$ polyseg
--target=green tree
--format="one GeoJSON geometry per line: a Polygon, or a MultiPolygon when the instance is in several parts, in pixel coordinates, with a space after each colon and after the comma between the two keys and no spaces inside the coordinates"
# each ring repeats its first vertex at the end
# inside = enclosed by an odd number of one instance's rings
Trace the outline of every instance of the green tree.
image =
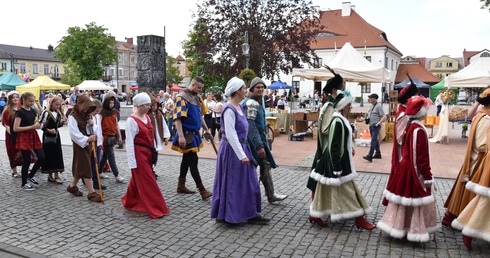
{"type": "Polygon", "coordinates": [[[479,1],[483,3],[482,4],[481,9],[485,9],[489,8],[490,11],[490,0],[481,0],[479,1]]]}
{"type": "Polygon", "coordinates": [[[77,85],[84,80],[97,80],[103,77],[104,72],[104,68],[103,64],[111,63],[115,63],[117,59],[116,41],[105,33],[107,29],[92,22],[85,25],[85,28],[75,27],[70,27],[67,32],[67,36],[65,36],[59,41],[59,45],[55,56],[61,60],[65,65],[69,72],[66,76],[71,77],[63,81],[71,81],[76,83],[70,85],[77,85]]]}
{"type": "Polygon", "coordinates": [[[204,90],[206,91],[210,89],[214,91],[224,91],[225,86],[228,79],[237,74],[230,73],[231,65],[219,59],[214,59],[215,54],[219,51],[212,42],[211,36],[204,21],[202,19],[198,19],[191,30],[188,35],[188,40],[183,41],[184,56],[186,57],[186,62],[190,64],[188,68],[191,77],[200,76],[205,80],[204,90]]]}
{"type": "Polygon", "coordinates": [[[309,44],[315,41],[315,37],[323,28],[318,19],[310,17],[315,11],[310,0],[283,1],[279,0],[232,0],[226,1],[204,0],[202,4],[198,4],[197,19],[189,41],[184,45],[184,49],[192,45],[192,57],[195,65],[199,66],[206,61],[212,63],[211,67],[204,65],[205,72],[211,69],[227,80],[231,75],[236,76],[241,70],[245,68],[246,60],[242,52],[242,45],[245,39],[245,32],[248,32],[250,51],[250,63],[249,68],[255,71],[258,76],[271,79],[283,72],[289,74],[294,67],[300,67],[301,62],[313,64],[313,59],[317,57],[309,44]],[[210,53],[213,59],[208,59],[210,53]],[[221,69],[214,69],[217,65],[221,69]]]}
{"type": "Polygon", "coordinates": [[[180,84],[184,78],[180,75],[179,69],[176,65],[177,63],[177,59],[173,57],[167,55],[166,60],[166,76],[167,84],[169,85],[176,84],[180,84]]]}

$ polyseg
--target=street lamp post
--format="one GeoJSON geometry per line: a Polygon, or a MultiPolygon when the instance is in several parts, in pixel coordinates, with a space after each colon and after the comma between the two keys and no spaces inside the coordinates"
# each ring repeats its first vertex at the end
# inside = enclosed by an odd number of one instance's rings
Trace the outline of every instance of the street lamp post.
{"type": "Polygon", "coordinates": [[[245,41],[242,45],[242,50],[243,54],[246,58],[246,66],[247,70],[249,68],[250,50],[250,46],[248,42],[248,31],[246,31],[245,34],[245,41]]]}

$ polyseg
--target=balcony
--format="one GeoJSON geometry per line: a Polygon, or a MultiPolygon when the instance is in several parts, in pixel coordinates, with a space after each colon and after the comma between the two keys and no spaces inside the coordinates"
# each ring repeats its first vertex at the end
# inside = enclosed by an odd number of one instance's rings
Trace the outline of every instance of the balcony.
{"type": "Polygon", "coordinates": [[[112,81],[112,76],[110,75],[104,75],[102,79],[102,80],[106,82],[107,81],[112,81]]]}

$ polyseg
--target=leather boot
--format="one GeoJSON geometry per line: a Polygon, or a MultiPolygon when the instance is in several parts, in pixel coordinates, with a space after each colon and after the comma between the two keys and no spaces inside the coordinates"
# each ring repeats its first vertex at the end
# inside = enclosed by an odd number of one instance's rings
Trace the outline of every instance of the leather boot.
{"type": "Polygon", "coordinates": [[[197,187],[199,189],[199,193],[201,194],[202,199],[206,199],[212,196],[212,193],[205,189],[205,188],[202,183],[200,184],[198,184],[197,187]]]}
{"type": "Polygon", "coordinates": [[[441,222],[443,225],[448,227],[452,227],[451,224],[454,219],[456,219],[457,216],[453,214],[448,211],[446,211],[443,218],[441,222]]]}
{"type": "Polygon", "coordinates": [[[189,194],[196,193],[196,191],[191,190],[186,187],[185,185],[186,179],[181,177],[178,178],[178,183],[177,192],[180,193],[187,193],[189,194]]]}
{"type": "Polygon", "coordinates": [[[270,172],[271,168],[270,162],[263,158],[262,163],[264,167],[263,169],[263,173],[260,177],[261,182],[263,183],[264,187],[267,197],[269,203],[272,203],[277,201],[281,201],[287,198],[289,196],[287,195],[276,194],[274,191],[274,187],[271,174],[270,172]]]}
{"type": "Polygon", "coordinates": [[[473,239],[474,238],[464,235],[463,236],[463,241],[465,245],[469,251],[472,251],[472,247],[471,243],[473,239]]]}
{"type": "Polygon", "coordinates": [[[360,216],[356,218],[355,224],[358,229],[362,228],[366,230],[372,230],[377,227],[373,224],[368,222],[365,218],[364,216],[360,216]]]}

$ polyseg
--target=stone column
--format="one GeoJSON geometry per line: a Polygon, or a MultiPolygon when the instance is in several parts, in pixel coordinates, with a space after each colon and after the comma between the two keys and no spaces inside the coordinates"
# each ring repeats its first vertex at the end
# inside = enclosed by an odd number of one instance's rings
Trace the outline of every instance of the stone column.
{"type": "Polygon", "coordinates": [[[139,87],[138,92],[158,93],[159,90],[165,90],[164,74],[165,64],[164,58],[165,50],[165,42],[164,37],[152,35],[137,36],[138,56],[137,63],[138,75],[137,82],[139,87]]]}

